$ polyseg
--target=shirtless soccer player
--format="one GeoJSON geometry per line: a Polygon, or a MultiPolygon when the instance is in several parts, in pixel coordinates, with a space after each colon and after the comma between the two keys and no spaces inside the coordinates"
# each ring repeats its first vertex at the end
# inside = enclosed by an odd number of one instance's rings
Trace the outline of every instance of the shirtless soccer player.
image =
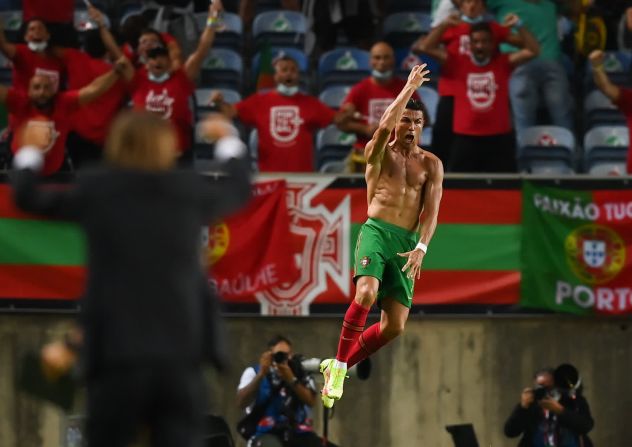
{"type": "Polygon", "coordinates": [[[358,236],[355,252],[355,297],[344,317],[336,358],[323,360],[320,368],[325,378],[322,399],[325,407],[331,408],[336,400],[341,398],[347,369],[375,352],[403,332],[412,302],[414,281],[420,277],[420,269],[428,245],[437,225],[437,217],[442,193],[443,167],[438,157],[418,147],[424,120],[420,104],[409,98],[428,78],[425,64],[413,68],[403,89],[384,113],[372,138],[365,147],[368,218],[358,236]],[[376,298],[381,311],[381,321],[364,330],[367,315],[376,298]]]}

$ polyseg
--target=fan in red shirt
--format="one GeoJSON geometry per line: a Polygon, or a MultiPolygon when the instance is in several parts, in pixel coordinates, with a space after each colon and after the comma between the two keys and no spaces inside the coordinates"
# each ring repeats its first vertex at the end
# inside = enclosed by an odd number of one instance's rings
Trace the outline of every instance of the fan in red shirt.
{"type": "MultiPolygon", "coordinates": [[[[75,111],[70,121],[72,125],[72,131],[68,139],[67,148],[75,169],[80,168],[87,163],[95,162],[101,159],[103,146],[112,121],[125,102],[127,91],[126,85],[122,80],[118,80],[109,90],[107,94],[100,97],[92,103],[82,106],[75,111]]],[[[66,66],[69,90],[78,90],[88,85],[95,79],[111,70],[112,66],[97,30],[84,32],[84,44],[85,52],[73,49],[65,49],[60,52],[66,66]]]]}
{"type": "MultiPolygon", "coordinates": [[[[626,117],[629,132],[632,136],[632,89],[619,87],[618,85],[612,83],[604,69],[604,64],[605,56],[602,50],[594,50],[589,56],[590,61],[593,74],[593,78],[597,87],[617,106],[626,117]]],[[[629,138],[629,144],[626,169],[628,174],[632,174],[632,138],[629,138]]]]}
{"type": "Polygon", "coordinates": [[[442,49],[438,53],[440,62],[449,68],[457,81],[455,85],[453,129],[454,133],[450,159],[450,170],[457,172],[511,172],[516,170],[515,138],[512,129],[508,88],[510,75],[514,67],[533,58],[539,52],[539,45],[530,34],[521,28],[525,48],[509,55],[499,54],[489,22],[481,22],[471,26],[470,33],[471,54],[449,53],[442,49]]]}
{"type": "Polygon", "coordinates": [[[214,39],[216,28],[220,25],[219,14],[223,7],[219,0],[215,0],[209,7],[207,26],[201,36],[196,51],[190,55],[183,67],[175,69],[167,48],[160,46],[152,48],[147,51],[147,62],[144,69],[135,70],[130,66],[125,70],[124,74],[132,100],[134,108],[149,111],[171,121],[175,126],[177,133],[181,164],[188,164],[192,161],[191,140],[193,125],[193,116],[189,101],[195,89],[194,81],[199,74],[203,61],[211,47],[214,39]]]}
{"type": "Polygon", "coordinates": [[[315,131],[334,122],[338,123],[342,116],[341,112],[336,113],[316,98],[299,92],[299,67],[295,60],[285,54],[274,61],[276,90],[255,93],[244,100],[234,105],[225,102],[220,92],[214,92],[210,100],[217,105],[222,113],[231,119],[237,117],[245,124],[258,130],[258,163],[260,172],[314,172],[313,136],[315,131]]]}
{"type": "Polygon", "coordinates": [[[0,86],[0,103],[5,103],[9,112],[13,113],[16,119],[16,127],[17,131],[13,138],[11,148],[14,153],[22,146],[20,131],[26,127],[36,127],[41,130],[40,134],[45,143],[41,146],[46,148],[45,162],[42,175],[50,175],[60,170],[63,164],[66,139],[71,126],[71,120],[79,107],[97,99],[111,87],[119,76],[115,70],[111,70],[79,90],[56,93],[50,77],[42,75],[34,75],[29,84],[28,95],[16,89],[0,86]]]}
{"type": "MultiPolygon", "coordinates": [[[[364,157],[364,148],[373,135],[385,110],[395,99],[406,83],[404,80],[393,76],[393,69],[395,65],[395,58],[393,49],[387,42],[378,42],[370,49],[370,61],[372,69],[371,75],[353,86],[344,100],[341,107],[341,111],[356,119],[346,119],[339,127],[341,131],[354,133],[358,136],[348,160],[348,172],[364,173],[366,169],[366,161],[364,157]]],[[[420,101],[416,91],[411,98],[420,101]]],[[[428,120],[428,112],[423,110],[424,119],[428,120]]]]}
{"type": "MultiPolygon", "coordinates": [[[[487,14],[483,0],[463,0],[459,6],[460,12],[447,18],[432,30],[428,35],[421,38],[413,45],[413,52],[422,53],[440,59],[436,51],[445,51],[449,54],[470,55],[470,28],[472,24],[486,20],[487,14]],[[443,49],[438,48],[442,45],[443,49]]],[[[440,97],[436,112],[436,119],[432,129],[433,133],[433,150],[447,166],[449,159],[449,151],[452,145],[453,132],[452,127],[454,111],[454,97],[457,86],[456,74],[452,73],[449,66],[443,66],[441,72],[438,83],[438,92],[440,97]]],[[[502,25],[491,20],[489,22],[495,45],[506,42],[518,47],[524,47],[524,41],[521,33],[512,33],[510,28],[520,22],[516,15],[507,15],[502,25]]]]}

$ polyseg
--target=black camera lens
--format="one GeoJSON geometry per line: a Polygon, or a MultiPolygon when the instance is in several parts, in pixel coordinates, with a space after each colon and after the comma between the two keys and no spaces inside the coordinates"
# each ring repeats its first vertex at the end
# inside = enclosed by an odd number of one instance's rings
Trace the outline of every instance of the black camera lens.
{"type": "Polygon", "coordinates": [[[287,361],[289,357],[288,353],[280,351],[279,352],[275,352],[272,357],[274,362],[278,364],[278,363],[282,363],[287,362],[287,361]]]}
{"type": "Polygon", "coordinates": [[[543,387],[537,387],[533,390],[534,396],[535,401],[539,401],[545,398],[548,394],[547,389],[543,387]]]}

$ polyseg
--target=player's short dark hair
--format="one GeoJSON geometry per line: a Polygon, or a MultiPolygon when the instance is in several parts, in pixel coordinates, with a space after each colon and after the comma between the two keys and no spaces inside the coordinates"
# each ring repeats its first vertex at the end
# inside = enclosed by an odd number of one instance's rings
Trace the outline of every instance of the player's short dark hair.
{"type": "Polygon", "coordinates": [[[278,334],[274,336],[267,342],[268,349],[273,347],[279,343],[283,342],[289,345],[289,346],[293,346],[290,340],[286,337],[282,335],[278,334]]]}
{"type": "Polygon", "coordinates": [[[281,54],[273,59],[272,64],[274,66],[278,63],[283,61],[290,62],[294,63],[298,68],[300,66],[299,65],[297,61],[292,57],[284,53],[281,53],[281,54]]]}
{"type": "Polygon", "coordinates": [[[423,104],[421,102],[411,98],[412,99],[409,99],[405,107],[405,109],[413,110],[418,111],[424,112],[423,104]]]}
{"type": "Polygon", "coordinates": [[[158,37],[159,41],[162,46],[166,46],[166,43],[163,38],[161,33],[157,30],[153,28],[147,27],[143,29],[142,29],[138,37],[139,37],[140,40],[140,37],[146,34],[152,34],[158,37]]]}
{"type": "Polygon", "coordinates": [[[479,32],[481,31],[489,33],[490,35],[494,35],[489,21],[483,21],[471,25],[470,30],[470,34],[472,34],[475,32],[479,32]]]}
{"type": "Polygon", "coordinates": [[[153,48],[152,48],[147,51],[147,58],[150,59],[154,59],[158,57],[163,57],[161,56],[169,57],[169,53],[167,49],[163,46],[158,46],[153,48]]]}

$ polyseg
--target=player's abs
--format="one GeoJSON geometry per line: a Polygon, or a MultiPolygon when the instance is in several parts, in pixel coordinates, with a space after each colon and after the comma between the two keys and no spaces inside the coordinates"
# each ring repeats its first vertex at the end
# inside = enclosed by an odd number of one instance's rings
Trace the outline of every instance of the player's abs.
{"type": "Polygon", "coordinates": [[[421,210],[421,191],[413,188],[404,188],[399,191],[391,191],[390,188],[381,188],[377,187],[370,201],[367,213],[369,217],[379,219],[412,231],[416,231],[419,221],[419,217],[421,210]]]}

